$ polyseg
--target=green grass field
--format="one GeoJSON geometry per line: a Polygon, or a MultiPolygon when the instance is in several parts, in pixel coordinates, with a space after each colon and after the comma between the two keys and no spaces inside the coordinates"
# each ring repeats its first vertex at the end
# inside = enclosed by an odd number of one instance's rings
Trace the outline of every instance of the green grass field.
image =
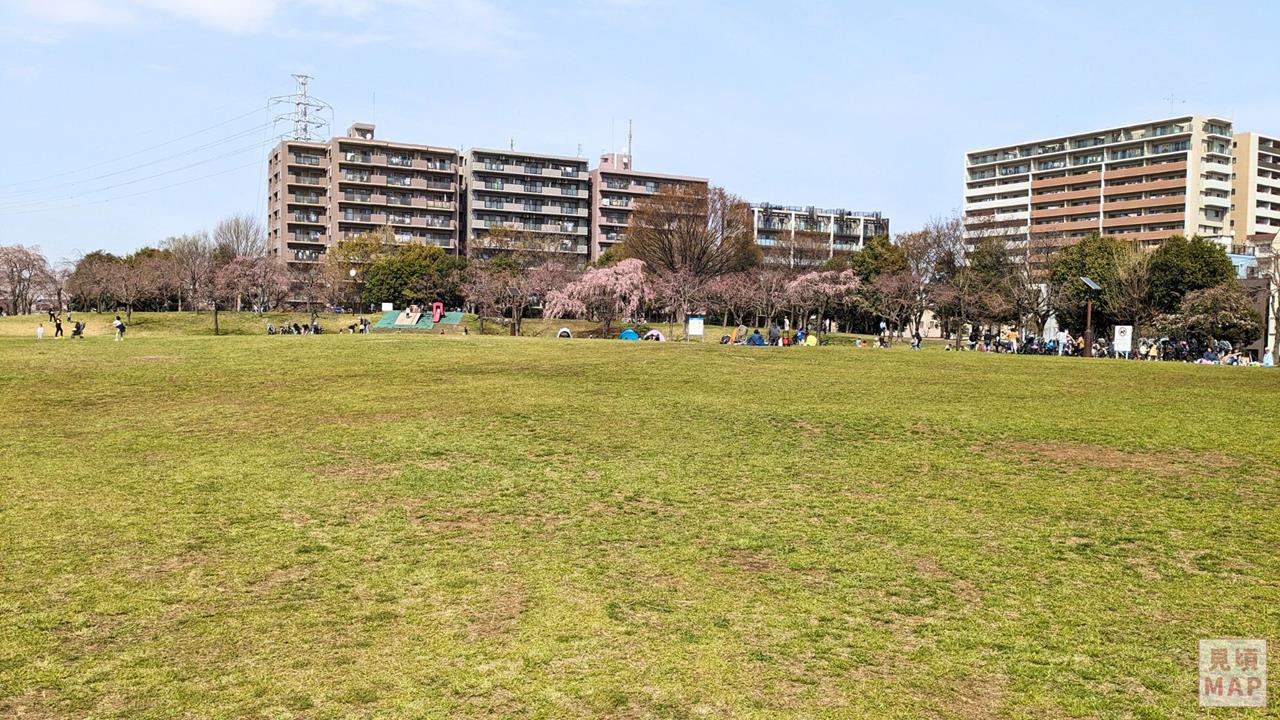
{"type": "MultiPolygon", "coordinates": [[[[1197,640],[1214,636],[1280,639],[1280,412],[1280,374],[1266,370],[841,347],[783,349],[528,338],[411,336],[219,337],[142,332],[113,344],[104,331],[83,342],[34,340],[30,317],[0,320],[0,718],[458,718],[1197,718],[1197,640]]],[[[1260,717],[1259,711],[1217,711],[1211,717],[1260,717]]]]}

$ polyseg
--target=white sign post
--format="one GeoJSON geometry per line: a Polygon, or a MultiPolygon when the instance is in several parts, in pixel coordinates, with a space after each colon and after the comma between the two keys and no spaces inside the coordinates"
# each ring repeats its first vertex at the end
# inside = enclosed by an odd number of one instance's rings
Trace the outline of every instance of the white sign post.
{"type": "Polygon", "coordinates": [[[704,334],[704,316],[700,315],[689,315],[687,319],[688,323],[687,328],[687,335],[689,339],[698,338],[700,342],[704,334]]]}
{"type": "Polygon", "coordinates": [[[1132,340],[1133,326],[1119,325],[1114,328],[1113,350],[1118,354],[1124,353],[1126,359],[1132,350],[1132,340]]]}

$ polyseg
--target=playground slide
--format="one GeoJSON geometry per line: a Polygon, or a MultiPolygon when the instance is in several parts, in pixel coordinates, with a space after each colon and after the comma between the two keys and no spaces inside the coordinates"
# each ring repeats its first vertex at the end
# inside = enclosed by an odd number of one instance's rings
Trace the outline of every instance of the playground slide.
{"type": "Polygon", "coordinates": [[[444,314],[444,307],[442,302],[435,302],[431,304],[432,312],[432,319],[433,323],[439,323],[444,314]]]}

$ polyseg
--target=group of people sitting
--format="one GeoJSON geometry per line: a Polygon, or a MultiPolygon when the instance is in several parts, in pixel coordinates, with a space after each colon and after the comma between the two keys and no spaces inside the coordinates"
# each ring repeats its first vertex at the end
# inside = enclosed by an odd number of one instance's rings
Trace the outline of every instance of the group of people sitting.
{"type": "Polygon", "coordinates": [[[268,335],[317,335],[322,334],[322,329],[318,322],[314,321],[309,324],[301,325],[298,323],[282,323],[278,328],[269,320],[266,329],[268,335]]]}
{"type": "Polygon", "coordinates": [[[732,334],[721,336],[720,344],[727,345],[768,346],[788,347],[793,346],[807,346],[812,347],[818,345],[818,337],[803,327],[797,330],[793,335],[788,331],[781,330],[776,323],[771,323],[767,331],[767,338],[758,327],[751,331],[744,325],[739,325],[732,334]]]}

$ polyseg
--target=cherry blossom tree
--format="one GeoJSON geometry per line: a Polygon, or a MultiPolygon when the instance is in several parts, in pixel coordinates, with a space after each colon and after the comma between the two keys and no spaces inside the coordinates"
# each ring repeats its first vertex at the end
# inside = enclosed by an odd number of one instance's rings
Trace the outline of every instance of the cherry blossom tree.
{"type": "Polygon", "coordinates": [[[806,317],[813,311],[817,313],[818,333],[822,333],[824,325],[823,321],[829,310],[846,309],[856,303],[861,283],[856,271],[847,270],[815,271],[805,273],[797,277],[787,285],[787,293],[793,307],[806,317]]]}
{"type": "Polygon", "coordinates": [[[710,283],[707,289],[707,296],[710,306],[722,315],[722,323],[728,327],[731,319],[734,324],[741,322],[745,316],[757,309],[759,294],[755,279],[747,273],[732,273],[718,277],[710,283]]]}
{"type": "Polygon", "coordinates": [[[627,320],[636,318],[644,304],[652,298],[652,289],[645,274],[645,264],[641,261],[630,257],[610,266],[590,269],[578,279],[569,283],[561,289],[549,293],[544,311],[547,318],[578,316],[593,318],[600,322],[602,333],[606,336],[610,335],[611,324],[618,319],[627,320]]]}
{"type": "Polygon", "coordinates": [[[40,288],[44,287],[50,271],[47,260],[36,246],[14,245],[12,246],[0,246],[0,290],[4,293],[9,314],[29,313],[40,288]]]}

